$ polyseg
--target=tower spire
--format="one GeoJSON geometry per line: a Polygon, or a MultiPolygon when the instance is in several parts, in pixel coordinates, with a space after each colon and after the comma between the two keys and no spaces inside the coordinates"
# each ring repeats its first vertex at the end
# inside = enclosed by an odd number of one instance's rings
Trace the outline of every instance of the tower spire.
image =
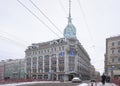
{"type": "Polygon", "coordinates": [[[69,11],[68,20],[68,24],[64,30],[64,37],[67,38],[75,38],[76,40],[76,29],[72,23],[71,12],[71,0],[69,0],[69,11]]]}
{"type": "Polygon", "coordinates": [[[72,19],[71,16],[71,0],[69,0],[69,12],[68,23],[70,23],[72,19]]]}

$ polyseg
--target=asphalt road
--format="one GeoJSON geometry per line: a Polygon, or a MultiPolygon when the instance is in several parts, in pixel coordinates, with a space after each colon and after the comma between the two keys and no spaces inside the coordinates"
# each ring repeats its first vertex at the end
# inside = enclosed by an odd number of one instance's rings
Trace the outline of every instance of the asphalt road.
{"type": "Polygon", "coordinates": [[[33,84],[21,85],[17,85],[20,86],[76,86],[80,84],[81,83],[35,83],[37,84],[33,84]]]}

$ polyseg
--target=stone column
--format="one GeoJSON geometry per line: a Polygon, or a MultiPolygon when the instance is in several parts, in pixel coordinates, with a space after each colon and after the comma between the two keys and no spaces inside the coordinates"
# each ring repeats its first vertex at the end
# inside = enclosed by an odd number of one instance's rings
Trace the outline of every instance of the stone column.
{"type": "Polygon", "coordinates": [[[30,75],[32,79],[33,68],[32,70],[33,63],[32,65],[33,59],[31,56],[31,71],[30,75]]]}
{"type": "Polygon", "coordinates": [[[37,70],[36,79],[38,79],[38,59],[39,57],[37,55],[37,63],[36,68],[37,70]]]}
{"type": "Polygon", "coordinates": [[[44,55],[43,57],[43,74],[44,72],[44,55]]]}
{"type": "Polygon", "coordinates": [[[59,61],[59,57],[60,56],[56,55],[56,61],[57,59],[56,63],[57,62],[56,64],[57,72],[59,72],[59,64],[58,66],[59,62],[58,59],[59,61]]]}

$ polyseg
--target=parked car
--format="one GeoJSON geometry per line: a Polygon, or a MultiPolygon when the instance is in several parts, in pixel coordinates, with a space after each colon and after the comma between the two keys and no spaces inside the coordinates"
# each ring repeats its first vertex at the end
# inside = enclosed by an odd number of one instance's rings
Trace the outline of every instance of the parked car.
{"type": "Polygon", "coordinates": [[[75,77],[72,79],[72,83],[81,83],[82,82],[80,78],[79,77],[75,77]]]}

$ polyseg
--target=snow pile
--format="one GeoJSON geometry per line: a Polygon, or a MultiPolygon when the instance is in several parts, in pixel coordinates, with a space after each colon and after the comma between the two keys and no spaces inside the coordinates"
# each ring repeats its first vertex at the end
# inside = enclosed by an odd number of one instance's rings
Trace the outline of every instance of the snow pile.
{"type": "Polygon", "coordinates": [[[76,86],[87,86],[89,85],[85,83],[83,83],[81,84],[76,86]]]}
{"type": "Polygon", "coordinates": [[[53,82],[55,81],[34,81],[32,82],[23,82],[19,83],[7,84],[0,85],[1,86],[13,86],[22,85],[29,84],[42,83],[61,83],[58,81],[53,82]]]}

